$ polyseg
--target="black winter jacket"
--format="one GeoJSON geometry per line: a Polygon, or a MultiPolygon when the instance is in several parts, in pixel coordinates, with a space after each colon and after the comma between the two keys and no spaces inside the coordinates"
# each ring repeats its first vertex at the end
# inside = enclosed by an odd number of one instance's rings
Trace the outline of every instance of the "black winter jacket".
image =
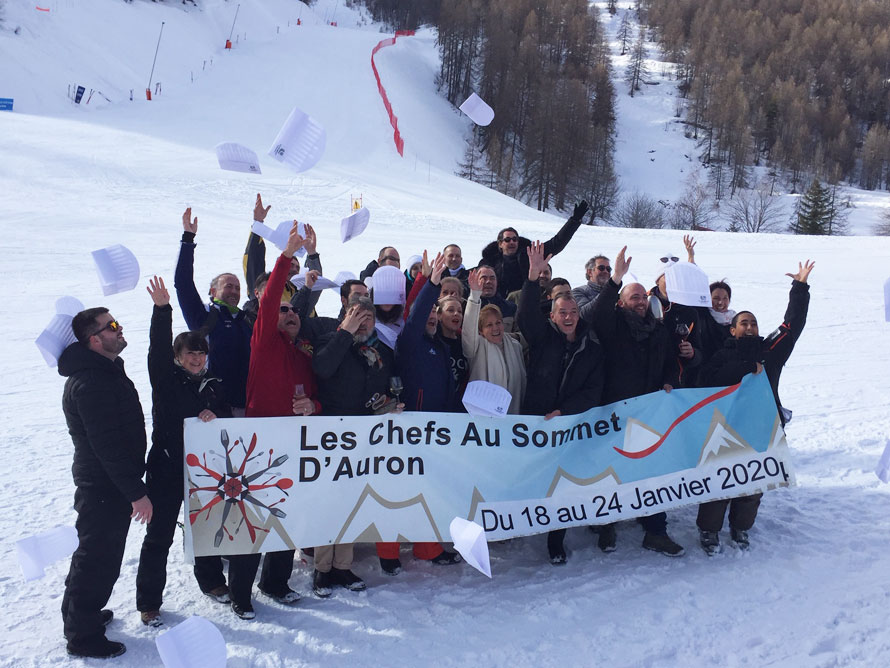
{"type": "Polygon", "coordinates": [[[369,364],[368,359],[362,351],[366,344],[356,344],[351,333],[339,328],[322,339],[314,349],[312,365],[319,385],[319,400],[323,408],[323,415],[368,415],[374,413],[375,408],[387,400],[390,379],[394,372],[394,359],[392,350],[374,337],[370,343],[379,356],[380,363],[369,364]]]}
{"type": "Polygon", "coordinates": [[[667,329],[649,313],[642,319],[618,307],[619,286],[610,278],[595,302],[589,317],[605,354],[605,380],[603,405],[660,390],[667,384],[677,388],[678,382],[677,350],[667,329]]]}
{"type": "Polygon", "coordinates": [[[809,300],[809,285],[795,280],[792,284],[789,296],[789,300],[783,323],[766,338],[761,337],[727,338],[722,349],[716,353],[700,370],[699,383],[702,387],[727,386],[740,382],[745,375],[756,371],[756,363],[761,361],[767,374],[777,405],[781,410],[778,388],[781,372],[806,324],[809,300]]]}
{"type": "MultiPolygon", "coordinates": [[[[527,251],[531,244],[530,239],[523,237],[519,237],[518,249],[515,256],[505,258],[500,249],[497,241],[493,241],[486,245],[482,252],[482,257],[479,264],[491,266],[497,275],[498,283],[498,294],[504,298],[511,292],[521,289],[529,270],[527,251]]],[[[544,243],[544,255],[556,255],[565,248],[582,222],[570,217],[554,236],[544,243]]]]}
{"type": "Polygon", "coordinates": [[[231,417],[231,409],[225,401],[220,380],[209,375],[194,376],[175,363],[172,342],[172,307],[168,305],[163,307],[155,306],[152,313],[148,359],[148,368],[152,391],[152,446],[148,459],[148,469],[152,470],[157,466],[166,467],[181,474],[183,470],[183,419],[195,416],[205,409],[209,409],[218,417],[231,417]]]}
{"type": "Polygon", "coordinates": [[[577,326],[575,343],[570,343],[556,325],[543,314],[539,307],[540,288],[536,282],[526,280],[522,291],[518,318],[519,328],[529,345],[529,360],[527,368],[527,386],[522,412],[531,415],[544,415],[558,409],[563,415],[578,414],[601,404],[603,385],[603,352],[592,329],[586,322],[580,321],[577,326]]]}
{"type": "Polygon", "coordinates": [[[146,488],[142,480],[145,469],[146,438],[144,417],[136,388],[125,372],[123,360],[119,358],[113,361],[76,342],[68,346],[59,358],[58,373],[68,379],[65,385],[62,404],[69,432],[74,444],[73,478],[76,487],[118,492],[130,503],[146,496],[146,488]]]}

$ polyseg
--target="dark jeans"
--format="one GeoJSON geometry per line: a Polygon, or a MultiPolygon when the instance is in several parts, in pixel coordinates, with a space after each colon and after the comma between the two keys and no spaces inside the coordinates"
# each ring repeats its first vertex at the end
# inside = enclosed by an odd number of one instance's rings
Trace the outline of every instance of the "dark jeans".
{"type": "MultiPolygon", "coordinates": [[[[250,604],[252,587],[262,554],[258,554],[235,555],[229,556],[229,587],[231,600],[240,607],[244,607],[250,604]]],[[[292,572],[295,554],[295,550],[266,553],[258,586],[259,590],[274,596],[283,595],[290,590],[288,582],[292,572]]]]}
{"type": "MultiPolygon", "coordinates": [[[[141,551],[136,581],[136,603],[138,611],[155,611],[160,609],[166,581],[166,570],[168,553],[173,542],[183,501],[184,487],[181,469],[171,470],[171,466],[154,464],[154,459],[149,456],[149,469],[146,476],[146,485],[153,508],[152,519],[147,528],[141,551]]],[[[207,592],[226,584],[220,557],[211,556],[195,558],[194,573],[202,592],[207,592]]]]}
{"type": "Polygon", "coordinates": [[[638,521],[642,526],[646,532],[655,535],[667,535],[666,524],[666,512],[661,512],[653,515],[638,518],[638,521]]]}
{"type": "Polygon", "coordinates": [[[72,556],[61,607],[65,636],[71,645],[83,644],[105,636],[101,611],[107,603],[119,575],[133,506],[116,490],[101,490],[78,487],[75,492],[74,507],[78,515],[76,523],[79,544],[72,556]]]}
{"type": "Polygon", "coordinates": [[[731,528],[748,531],[754,524],[762,496],[761,492],[757,494],[730,499],[718,500],[700,504],[697,519],[697,525],[700,530],[718,532],[722,529],[727,508],[729,506],[729,524],[731,528]]]}

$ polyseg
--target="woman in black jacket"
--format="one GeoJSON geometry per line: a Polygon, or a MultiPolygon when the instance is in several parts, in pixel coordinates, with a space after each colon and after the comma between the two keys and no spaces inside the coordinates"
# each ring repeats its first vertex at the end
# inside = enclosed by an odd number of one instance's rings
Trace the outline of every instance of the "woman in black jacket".
{"type": "MultiPolygon", "coordinates": [[[[196,416],[206,422],[218,417],[231,417],[230,407],[226,404],[220,381],[207,375],[206,362],[208,347],[206,339],[199,332],[183,332],[172,341],[172,309],[169,296],[162,279],[154,277],[147,289],[155,305],[151,321],[148,366],[152,392],[152,444],[146,464],[146,483],[154,511],[142,546],[137,576],[137,605],[143,624],[156,627],[162,624],[159,611],[166,582],[166,565],[169,549],[172,544],[184,496],[183,457],[183,419],[196,416]]],[[[220,557],[212,556],[195,558],[194,574],[203,593],[220,603],[229,603],[229,597],[220,557]]]]}

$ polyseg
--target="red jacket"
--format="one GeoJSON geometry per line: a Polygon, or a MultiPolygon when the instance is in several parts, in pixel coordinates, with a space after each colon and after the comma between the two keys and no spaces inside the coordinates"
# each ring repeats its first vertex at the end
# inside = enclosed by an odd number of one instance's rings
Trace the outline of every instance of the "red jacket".
{"type": "Polygon", "coordinates": [[[291,260],[282,254],[277,260],[259,304],[258,316],[254,325],[251,343],[251,354],[247,384],[247,402],[245,416],[250,417],[272,417],[293,415],[292,402],[296,384],[302,384],[306,395],[315,402],[316,414],[322,410],[317,398],[317,387],[311,364],[311,348],[305,340],[297,339],[296,343],[292,343],[285,333],[278,330],[279,308],[291,260]]]}

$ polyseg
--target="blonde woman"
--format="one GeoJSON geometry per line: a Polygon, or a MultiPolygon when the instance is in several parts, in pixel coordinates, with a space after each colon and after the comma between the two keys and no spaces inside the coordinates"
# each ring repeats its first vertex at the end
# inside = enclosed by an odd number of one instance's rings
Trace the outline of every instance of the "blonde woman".
{"type": "Polygon", "coordinates": [[[483,306],[481,297],[482,287],[477,268],[470,272],[468,280],[470,293],[464,316],[464,324],[461,335],[464,353],[469,365],[468,381],[484,380],[505,388],[511,393],[510,414],[519,414],[526,389],[526,373],[520,343],[504,331],[503,318],[500,309],[492,304],[483,306]]]}

